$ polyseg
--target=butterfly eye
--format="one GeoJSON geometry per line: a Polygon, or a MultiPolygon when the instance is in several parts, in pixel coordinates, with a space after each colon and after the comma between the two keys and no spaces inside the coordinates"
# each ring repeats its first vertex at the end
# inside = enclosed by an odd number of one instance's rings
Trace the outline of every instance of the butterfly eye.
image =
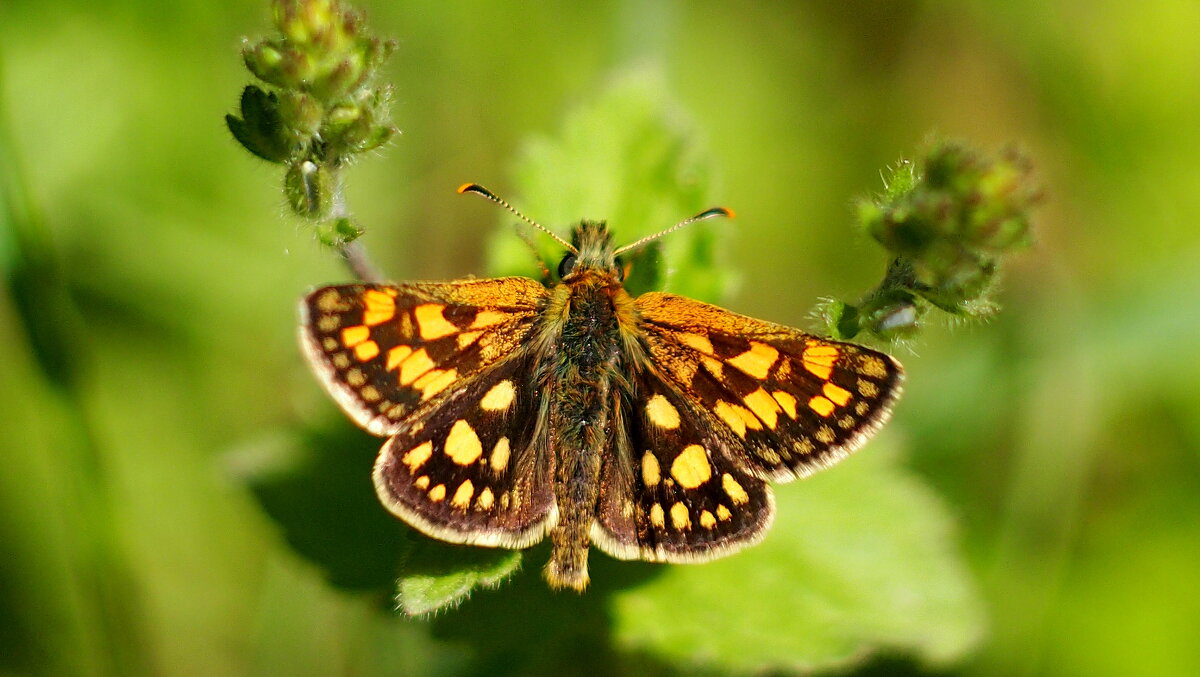
{"type": "Polygon", "coordinates": [[[564,278],[572,272],[576,264],[577,258],[575,254],[569,253],[561,260],[558,269],[559,278],[564,278]]]}

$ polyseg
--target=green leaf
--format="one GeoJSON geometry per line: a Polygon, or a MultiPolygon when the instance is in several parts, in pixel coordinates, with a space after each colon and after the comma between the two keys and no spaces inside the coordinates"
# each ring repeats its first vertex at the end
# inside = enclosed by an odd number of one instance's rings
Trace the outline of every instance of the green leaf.
{"type": "MultiPolygon", "coordinates": [[[[652,70],[632,70],[615,79],[584,106],[570,113],[556,138],[537,137],[525,145],[513,171],[520,194],[509,200],[522,212],[568,239],[570,229],[582,219],[607,221],[618,246],[665,229],[713,205],[709,196],[712,183],[709,163],[685,117],[666,94],[668,88],[660,75],[652,70]]],[[[695,224],[660,239],[661,262],[644,256],[638,266],[656,266],[646,279],[661,280],[660,288],[709,301],[718,301],[728,288],[732,276],[718,265],[717,233],[729,227],[715,220],[695,224]]],[[[527,247],[511,233],[512,218],[505,216],[490,249],[490,270],[497,274],[535,275],[535,266],[527,247]]],[[[541,259],[556,264],[562,255],[561,246],[547,238],[534,234],[541,259]]]]}
{"type": "Polygon", "coordinates": [[[415,548],[398,582],[396,599],[399,608],[410,616],[424,615],[463,602],[476,587],[494,588],[517,572],[522,560],[522,553],[518,551],[450,545],[431,540],[423,540],[415,548]]]}
{"type": "Polygon", "coordinates": [[[953,544],[952,523],[943,504],[923,485],[899,466],[896,455],[878,442],[832,469],[776,490],[778,510],[773,530],[762,544],[722,560],[700,565],[675,565],[641,587],[617,593],[613,605],[614,633],[621,648],[655,655],[665,660],[747,673],[783,669],[817,670],[853,665],[874,650],[908,652],[931,664],[946,664],[971,649],[980,638],[984,619],[978,595],[953,544]]]}

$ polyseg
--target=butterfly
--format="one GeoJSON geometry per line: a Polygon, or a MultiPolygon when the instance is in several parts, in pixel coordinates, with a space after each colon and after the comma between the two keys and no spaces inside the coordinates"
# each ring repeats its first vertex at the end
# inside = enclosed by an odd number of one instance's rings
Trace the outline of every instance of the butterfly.
{"type": "Polygon", "coordinates": [[[709,209],[659,234],[616,249],[604,222],[581,221],[567,243],[479,185],[469,183],[458,190],[485,196],[556,239],[566,250],[555,281],[548,284],[522,277],[389,284],[361,283],[317,288],[301,302],[301,345],[316,375],[348,415],[371,434],[387,438],[374,466],[373,480],[383,506],[417,530],[444,542],[522,549],[549,537],[553,546],[544,574],[551,587],[583,590],[589,582],[587,562],[591,544],[615,558],[661,562],[700,562],[729,554],[762,540],[776,512],[770,482],[788,482],[831,465],[862,445],[884,423],[899,392],[904,370],[891,356],[861,346],[831,340],[669,293],[649,292],[633,298],[624,287],[620,255],[674,229],[705,218],[733,215],[724,208],[709,209]]]}

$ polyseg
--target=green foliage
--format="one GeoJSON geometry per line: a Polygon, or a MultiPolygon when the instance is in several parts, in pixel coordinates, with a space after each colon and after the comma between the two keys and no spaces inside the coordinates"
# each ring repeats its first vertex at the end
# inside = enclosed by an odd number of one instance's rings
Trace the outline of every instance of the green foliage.
{"type": "Polygon", "coordinates": [[[380,148],[397,132],[387,119],[392,95],[390,87],[373,86],[374,75],[395,46],[367,35],[361,15],[336,0],[274,0],[274,23],[281,36],[244,46],[244,65],[271,90],[249,84],[241,93],[240,116],[226,115],[226,123],[233,136],[250,152],[267,161],[287,165],[284,188],[288,204],[294,212],[315,222],[319,241],[342,250],[363,233],[347,213],[341,182],[341,168],[357,155],[380,148]]]}

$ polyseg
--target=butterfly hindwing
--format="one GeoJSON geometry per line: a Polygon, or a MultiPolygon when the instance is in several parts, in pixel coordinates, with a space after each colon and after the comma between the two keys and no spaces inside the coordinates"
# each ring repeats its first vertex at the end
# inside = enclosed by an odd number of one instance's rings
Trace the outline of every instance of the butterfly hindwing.
{"type": "Polygon", "coordinates": [[[313,292],[301,302],[301,342],[318,375],[346,412],[360,425],[375,435],[388,435],[400,431],[414,412],[435,409],[439,402],[465,387],[477,375],[518,350],[533,329],[539,302],[547,291],[540,283],[521,277],[439,283],[359,284],[324,287],[313,292]]]}
{"type": "Polygon", "coordinates": [[[711,305],[669,294],[648,292],[637,299],[641,328],[650,359],[669,381],[693,402],[706,425],[718,432],[742,469],[760,478],[784,481],[807,475],[842,458],[857,448],[884,423],[898,394],[903,371],[891,356],[856,345],[827,340],[779,325],[742,316],[711,305]]]}
{"type": "Polygon", "coordinates": [[[526,351],[480,375],[442,401],[427,415],[387,441],[375,465],[374,480],[380,499],[390,511],[428,535],[450,542],[516,548],[525,547],[541,539],[554,502],[547,457],[538,451],[545,438],[537,391],[525,377],[530,371],[532,357],[526,351]]]}
{"type": "Polygon", "coordinates": [[[650,368],[643,369],[636,379],[633,397],[624,403],[615,451],[606,458],[602,472],[600,503],[593,539],[601,549],[618,558],[674,562],[700,561],[718,557],[760,540],[774,517],[773,497],[768,484],[739,468],[737,460],[728,454],[722,436],[714,434],[700,411],[650,368]]]}

